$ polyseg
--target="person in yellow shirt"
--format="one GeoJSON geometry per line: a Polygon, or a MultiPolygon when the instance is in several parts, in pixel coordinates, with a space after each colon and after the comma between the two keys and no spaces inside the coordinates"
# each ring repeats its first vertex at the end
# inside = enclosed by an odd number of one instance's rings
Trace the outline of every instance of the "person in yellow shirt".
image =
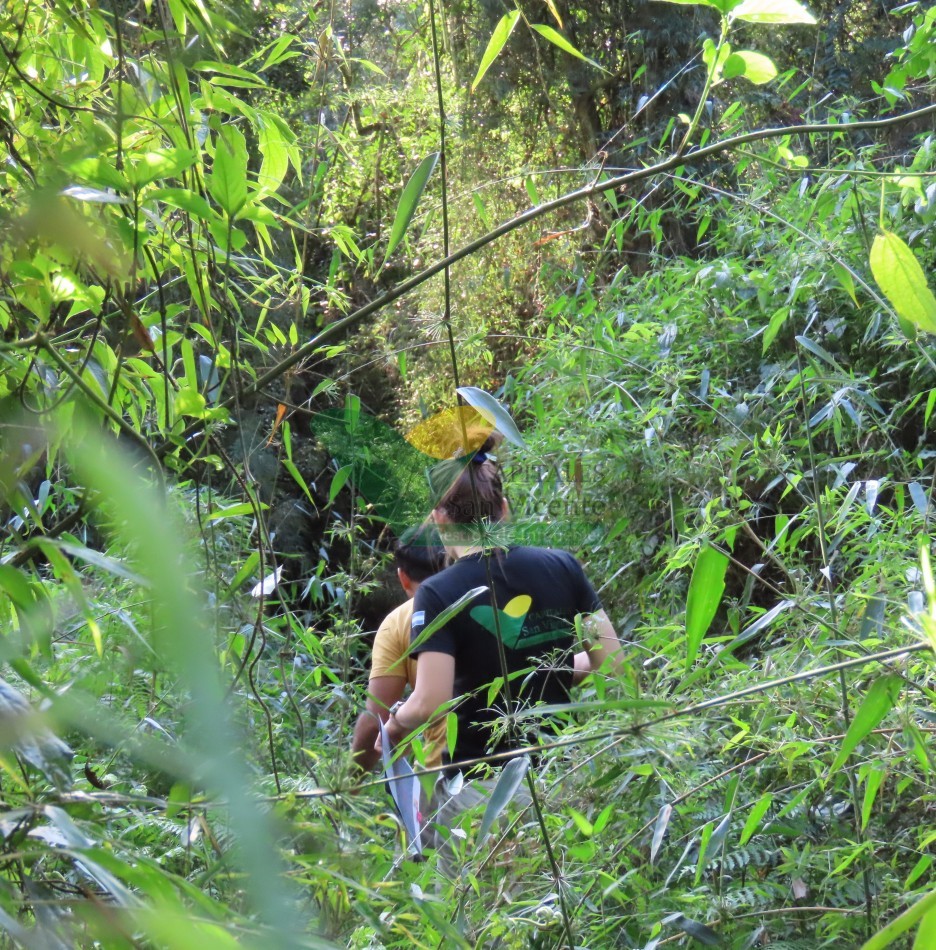
{"type": "MultiPolygon", "coordinates": [[[[372,772],[380,755],[374,750],[379,727],[376,716],[386,723],[390,708],[402,698],[407,685],[412,689],[416,681],[417,658],[408,655],[415,593],[422,582],[442,569],[445,562],[445,552],[434,532],[430,533],[427,529],[417,529],[405,532],[393,548],[398,580],[409,599],[388,615],[380,625],[374,640],[366,706],[355,724],[351,750],[353,762],[364,772],[372,772]]],[[[425,729],[423,736],[426,768],[440,766],[446,729],[444,720],[425,729]]]]}

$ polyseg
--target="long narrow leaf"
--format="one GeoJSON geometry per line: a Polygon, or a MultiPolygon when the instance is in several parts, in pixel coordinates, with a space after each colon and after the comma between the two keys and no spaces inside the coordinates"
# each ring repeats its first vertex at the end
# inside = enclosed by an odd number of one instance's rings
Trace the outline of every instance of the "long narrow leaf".
{"type": "Polygon", "coordinates": [[[384,264],[401,242],[406,232],[430,177],[439,159],[439,153],[435,152],[426,156],[411,176],[404,189],[397,208],[388,243],[384,264]]]}
{"type": "Polygon", "coordinates": [[[907,910],[863,944],[860,950],[882,950],[913,926],[919,920],[936,908],[936,890],[933,890],[918,901],[907,910]]]}
{"type": "Polygon", "coordinates": [[[856,714],[843,740],[838,754],[830,770],[830,776],[844,765],[850,755],[861,741],[876,727],[895,704],[900,690],[901,678],[894,673],[878,678],[871,687],[856,714]]]}
{"type": "Polygon", "coordinates": [[[471,86],[471,91],[474,91],[502,49],[517,23],[520,17],[520,10],[516,9],[504,15],[498,23],[489,41],[484,53],[476,75],[471,86]]]}
{"type": "Polygon", "coordinates": [[[523,755],[509,761],[503,769],[489,800],[482,820],[478,838],[479,845],[485,838],[494,822],[514,797],[530,766],[529,756],[523,755]]]}
{"type": "Polygon", "coordinates": [[[667,803],[660,808],[654,827],[650,852],[650,864],[653,865],[659,852],[666,831],[673,812],[673,806],[667,803]]]}
{"type": "Polygon", "coordinates": [[[447,623],[473,600],[489,590],[485,584],[469,591],[435,617],[431,623],[426,626],[412,643],[401,659],[411,654],[413,650],[420,646],[433,634],[447,623]]]}
{"type": "Polygon", "coordinates": [[[457,392],[468,404],[478,412],[511,442],[522,448],[527,447],[519,431],[510,414],[496,398],[485,391],[475,387],[459,387],[457,392]]]}
{"type": "Polygon", "coordinates": [[[577,49],[560,33],[550,26],[543,24],[530,24],[531,28],[537,32],[554,45],[561,49],[565,52],[593,66],[603,72],[608,72],[602,66],[593,60],[587,57],[577,49]]]}
{"type": "Polygon", "coordinates": [[[728,564],[727,556],[713,547],[705,546],[699,553],[690,584],[687,598],[686,615],[687,647],[686,668],[690,668],[695,660],[702,640],[706,634],[721,601],[725,586],[724,579],[728,564]]]}

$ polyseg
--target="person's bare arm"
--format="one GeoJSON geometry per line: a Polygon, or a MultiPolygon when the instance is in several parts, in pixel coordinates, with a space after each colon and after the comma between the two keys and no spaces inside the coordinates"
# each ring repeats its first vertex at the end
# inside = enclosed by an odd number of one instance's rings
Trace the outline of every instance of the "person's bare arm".
{"type": "MultiPolygon", "coordinates": [[[[603,609],[584,618],[582,625],[586,641],[583,660],[587,659],[587,672],[595,672],[607,664],[611,673],[621,672],[625,661],[625,655],[612,623],[603,609]]],[[[579,656],[577,654],[573,679],[574,685],[588,673],[585,673],[576,681],[579,671],[579,656]]]]}
{"type": "Polygon", "coordinates": [[[383,721],[387,720],[389,707],[401,699],[406,683],[405,677],[383,676],[370,679],[365,711],[360,714],[354,728],[351,751],[354,763],[364,772],[371,772],[380,758],[375,746],[379,730],[376,715],[383,721]]]}
{"type": "MultiPolygon", "coordinates": [[[[421,726],[431,721],[440,708],[453,699],[455,660],[449,654],[427,651],[418,655],[416,684],[409,698],[387,723],[387,732],[391,740],[395,744],[421,726]]],[[[379,751],[379,735],[377,748],[379,751]]]]}
{"type": "Polygon", "coordinates": [[[591,671],[591,667],[588,650],[582,650],[575,654],[573,660],[573,673],[572,686],[578,686],[591,671]]]}

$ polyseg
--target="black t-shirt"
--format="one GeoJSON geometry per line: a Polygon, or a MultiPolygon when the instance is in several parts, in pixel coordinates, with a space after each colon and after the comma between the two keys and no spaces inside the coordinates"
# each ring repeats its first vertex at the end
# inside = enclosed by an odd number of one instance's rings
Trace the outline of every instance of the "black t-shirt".
{"type": "Polygon", "coordinates": [[[463,557],[449,568],[423,582],[415,595],[412,634],[414,641],[439,614],[473,588],[489,585],[485,561],[490,565],[492,590],[480,595],[413,652],[441,652],[455,657],[454,695],[465,697],[457,707],[458,735],[452,761],[457,762],[510,749],[512,744],[506,735],[493,742],[491,723],[506,712],[503,689],[490,698],[488,686],[501,674],[494,610],[496,606],[508,672],[531,671],[510,680],[510,694],[516,710],[540,701],[552,704],[568,701],[572,679],[575,638],[574,619],[577,614],[591,614],[601,609],[600,601],[577,559],[567,551],[528,547],[517,547],[463,557]]]}

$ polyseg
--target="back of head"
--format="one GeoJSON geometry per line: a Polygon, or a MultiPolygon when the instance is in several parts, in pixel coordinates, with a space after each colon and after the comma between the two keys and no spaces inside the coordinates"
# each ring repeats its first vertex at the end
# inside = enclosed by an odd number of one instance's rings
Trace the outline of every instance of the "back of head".
{"type": "Polygon", "coordinates": [[[500,472],[495,458],[490,454],[497,444],[497,438],[493,433],[471,457],[451,460],[448,464],[455,463],[450,470],[453,478],[450,486],[445,489],[436,507],[452,524],[470,524],[483,521],[496,522],[502,519],[504,512],[504,491],[500,472]]]}
{"type": "Polygon", "coordinates": [[[435,527],[429,524],[406,530],[394,544],[393,551],[396,567],[404,572],[413,583],[420,583],[441,570],[445,565],[445,552],[435,527]]]}

